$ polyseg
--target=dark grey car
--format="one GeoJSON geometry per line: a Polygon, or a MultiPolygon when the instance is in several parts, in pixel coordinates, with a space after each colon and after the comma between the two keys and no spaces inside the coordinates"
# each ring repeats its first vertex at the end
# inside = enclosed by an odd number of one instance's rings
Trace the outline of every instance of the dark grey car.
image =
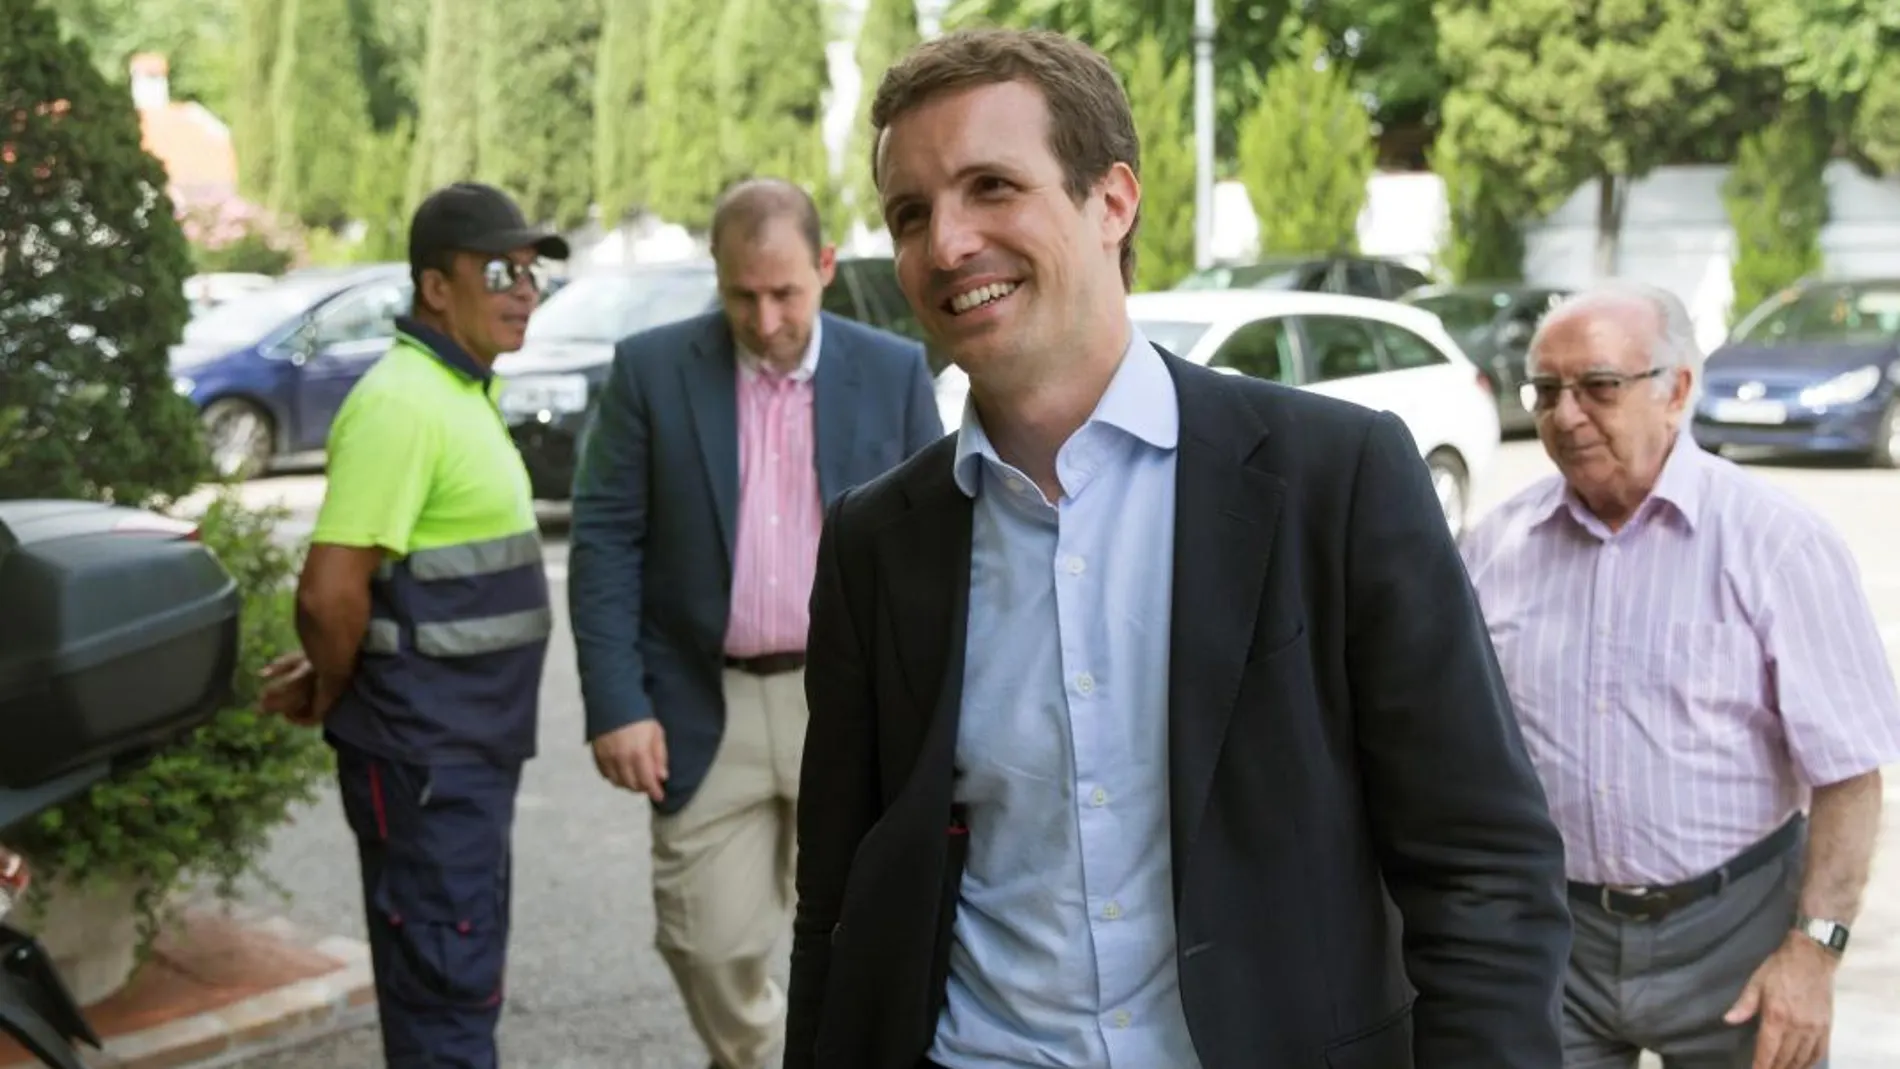
{"type": "Polygon", "coordinates": [[[1491,283],[1477,282],[1453,286],[1432,286],[1406,293],[1400,301],[1435,313],[1466,354],[1490,379],[1497,397],[1500,429],[1507,433],[1534,430],[1534,418],[1521,402],[1520,389],[1526,378],[1525,358],[1529,342],[1540,319],[1572,292],[1566,289],[1505,282],[1491,283]]]}

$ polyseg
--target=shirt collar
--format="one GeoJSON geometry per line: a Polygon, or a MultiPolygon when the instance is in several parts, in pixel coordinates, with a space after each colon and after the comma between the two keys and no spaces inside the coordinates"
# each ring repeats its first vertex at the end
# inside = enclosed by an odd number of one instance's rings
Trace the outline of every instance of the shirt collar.
{"type": "Polygon", "coordinates": [[[493,377],[492,369],[484,367],[458,343],[446,334],[431,327],[410,316],[397,316],[394,322],[399,335],[416,344],[434,356],[439,362],[486,387],[493,377]]]}
{"type": "MultiPolygon", "coordinates": [[[[814,318],[811,334],[804,354],[798,367],[783,377],[793,382],[801,383],[810,381],[815,374],[820,356],[823,314],[814,318]]],[[[734,347],[739,356],[741,367],[745,372],[755,375],[771,375],[762,359],[737,342],[735,337],[734,347]]]]}
{"type": "MultiPolygon", "coordinates": [[[[1673,508],[1693,533],[1699,520],[1703,493],[1703,469],[1711,458],[1695,441],[1692,433],[1685,428],[1678,431],[1655,486],[1637,511],[1638,516],[1651,507],[1651,501],[1660,501],[1673,508]]],[[[1563,479],[1558,478],[1533,512],[1533,526],[1539,526],[1566,512],[1579,522],[1589,527],[1593,514],[1563,479]]]]}
{"type": "MultiPolygon", "coordinates": [[[[1109,425],[1160,450],[1172,450],[1179,442],[1179,412],[1173,378],[1162,358],[1133,322],[1128,323],[1129,338],[1116,371],[1084,428],[1094,424],[1109,425]]],[[[974,499],[980,486],[981,461],[1001,462],[977,415],[974,406],[966,403],[964,419],[959,429],[953,471],[959,489],[974,499]]]]}

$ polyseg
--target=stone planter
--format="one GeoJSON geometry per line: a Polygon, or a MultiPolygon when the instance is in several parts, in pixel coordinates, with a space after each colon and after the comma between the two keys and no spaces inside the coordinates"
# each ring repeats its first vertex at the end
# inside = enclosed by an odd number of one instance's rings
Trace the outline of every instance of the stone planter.
{"type": "Polygon", "coordinates": [[[137,887],[113,884],[78,891],[56,883],[44,888],[38,904],[18,910],[7,919],[33,934],[48,955],[78,1006],[89,1007],[122,990],[137,968],[138,929],[133,907],[137,887]]]}

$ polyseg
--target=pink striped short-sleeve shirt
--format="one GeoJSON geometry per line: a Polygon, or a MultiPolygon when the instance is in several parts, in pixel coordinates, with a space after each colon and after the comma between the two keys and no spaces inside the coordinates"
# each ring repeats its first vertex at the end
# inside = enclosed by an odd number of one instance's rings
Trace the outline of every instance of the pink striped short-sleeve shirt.
{"type": "Polygon", "coordinates": [[[1806,806],[1810,790],[1900,761],[1900,696],[1853,558],[1834,530],[1809,509],[1743,470],[1698,448],[1686,432],[1681,435],[1653,492],[1627,524],[1612,533],[1554,476],[1516,496],[1473,531],[1463,549],[1530,752],[1565,840],[1571,880],[1618,885],[1665,885],[1713,870],[1806,806]]]}

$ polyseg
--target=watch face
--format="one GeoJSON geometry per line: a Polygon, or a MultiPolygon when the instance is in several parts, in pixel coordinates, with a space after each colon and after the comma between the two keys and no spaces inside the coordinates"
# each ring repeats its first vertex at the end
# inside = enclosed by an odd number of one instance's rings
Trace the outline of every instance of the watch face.
{"type": "Polygon", "coordinates": [[[1804,934],[1837,953],[1843,952],[1848,942],[1849,930],[1844,926],[1834,922],[1811,918],[1805,920],[1801,927],[1804,934]]]}

